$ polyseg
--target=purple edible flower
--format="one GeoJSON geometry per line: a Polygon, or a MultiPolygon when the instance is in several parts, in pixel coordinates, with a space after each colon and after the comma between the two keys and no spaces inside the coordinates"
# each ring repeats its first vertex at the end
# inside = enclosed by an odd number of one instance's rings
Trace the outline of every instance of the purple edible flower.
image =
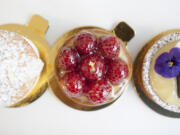
{"type": "Polygon", "coordinates": [[[166,78],[168,78],[177,77],[180,73],[180,48],[172,48],[169,53],[167,52],[162,53],[156,60],[156,62],[154,68],[157,73],[166,78]]]}

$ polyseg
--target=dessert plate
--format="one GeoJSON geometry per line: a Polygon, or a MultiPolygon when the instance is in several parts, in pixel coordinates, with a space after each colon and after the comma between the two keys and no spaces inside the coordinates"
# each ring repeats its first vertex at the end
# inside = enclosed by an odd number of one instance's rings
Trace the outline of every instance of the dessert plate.
{"type": "Polygon", "coordinates": [[[163,115],[171,117],[180,117],[180,89],[179,85],[180,85],[179,79],[180,53],[180,29],[176,29],[172,30],[169,30],[165,32],[163,32],[153,38],[146,44],[143,47],[137,56],[136,61],[135,59],[134,65],[133,78],[136,89],[139,95],[146,104],[151,108],[157,112],[163,115]]]}
{"type": "Polygon", "coordinates": [[[17,107],[26,105],[32,102],[42,95],[46,89],[48,85],[47,80],[48,73],[47,68],[47,59],[49,55],[49,51],[50,49],[48,44],[44,36],[48,28],[48,22],[39,15],[34,15],[26,25],[12,24],[6,24],[0,26],[0,52],[2,56],[0,60],[1,62],[0,68],[4,70],[0,70],[1,76],[0,80],[1,86],[0,97],[1,101],[3,101],[5,106],[10,107],[17,107]],[[5,82],[3,78],[7,80],[5,82]]]}
{"type": "Polygon", "coordinates": [[[73,108],[86,111],[95,110],[105,107],[111,104],[119,98],[127,87],[132,73],[132,61],[126,46],[128,41],[134,36],[134,32],[131,27],[124,22],[120,22],[113,30],[107,30],[99,27],[93,26],[87,26],[76,28],[67,32],[58,39],[53,46],[50,55],[48,62],[49,78],[49,85],[51,89],[56,96],[58,98],[66,104],[73,108]]]}

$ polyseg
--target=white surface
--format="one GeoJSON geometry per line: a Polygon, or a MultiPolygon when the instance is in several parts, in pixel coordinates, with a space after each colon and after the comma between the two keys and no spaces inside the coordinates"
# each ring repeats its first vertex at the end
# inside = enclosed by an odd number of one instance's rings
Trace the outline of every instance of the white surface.
{"type": "MultiPolygon", "coordinates": [[[[175,119],[162,116],[153,111],[141,101],[141,100],[137,95],[131,83],[128,89],[123,96],[112,105],[102,110],[91,112],[86,112],[75,110],[65,105],[60,101],[48,90],[46,92],[43,96],[33,103],[25,107],[14,109],[0,109],[0,135],[73,135],[120,135],[118,134],[127,135],[131,135],[135,134],[142,135],[180,135],[180,119],[175,119]]],[[[136,32],[135,38],[130,41],[128,45],[133,60],[141,47],[153,36],[165,30],[175,28],[179,28],[180,24],[180,1],[178,0],[151,0],[147,1],[143,0],[139,1],[122,0],[124,1],[116,0],[69,0],[40,0],[42,1],[34,0],[1,0],[0,5],[0,24],[11,23],[16,23],[25,24],[33,14],[37,13],[49,20],[50,27],[46,37],[51,46],[59,36],[68,30],[83,25],[96,25],[107,29],[111,29],[116,24],[123,19],[132,26],[136,32]]]]}

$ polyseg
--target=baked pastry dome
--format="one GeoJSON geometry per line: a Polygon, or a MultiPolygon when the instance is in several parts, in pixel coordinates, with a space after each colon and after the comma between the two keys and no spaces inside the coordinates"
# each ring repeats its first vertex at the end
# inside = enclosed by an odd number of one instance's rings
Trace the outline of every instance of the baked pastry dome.
{"type": "Polygon", "coordinates": [[[5,30],[0,30],[0,103],[6,106],[10,106],[24,99],[36,85],[39,79],[44,64],[42,60],[40,58],[39,53],[35,45],[29,40],[25,37],[14,32],[12,32],[5,30]]]}

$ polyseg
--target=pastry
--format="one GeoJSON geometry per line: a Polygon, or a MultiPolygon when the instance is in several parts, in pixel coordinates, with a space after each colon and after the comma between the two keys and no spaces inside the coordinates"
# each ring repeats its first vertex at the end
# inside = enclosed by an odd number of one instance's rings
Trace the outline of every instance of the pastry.
{"type": "Polygon", "coordinates": [[[162,114],[174,117],[179,115],[180,113],[180,93],[179,89],[180,81],[179,83],[180,63],[180,30],[169,30],[169,31],[162,33],[154,38],[145,45],[138,55],[135,62],[133,77],[135,85],[138,91],[143,92],[144,96],[154,103],[156,107],[153,107],[153,105],[149,105],[154,109],[162,114]]]}
{"type": "Polygon", "coordinates": [[[40,58],[39,53],[36,47],[31,41],[26,38],[25,37],[13,32],[11,32],[4,30],[0,30],[0,103],[6,106],[10,106],[19,102],[25,98],[31,91],[34,88],[38,81],[44,64],[42,60],[40,58]]]}
{"type": "Polygon", "coordinates": [[[124,91],[127,87],[132,73],[132,63],[131,58],[127,49],[124,42],[111,32],[100,28],[94,27],[83,27],[85,28],[76,29],[69,34],[65,34],[66,37],[61,40],[56,47],[57,51],[56,51],[54,63],[55,77],[57,82],[58,88],[54,88],[50,80],[50,85],[52,89],[56,95],[63,95],[66,101],[64,102],[70,102],[74,104],[74,107],[80,109],[76,106],[81,106],[81,109],[84,108],[83,110],[87,110],[103,106],[111,103],[117,99],[124,91]],[[60,92],[61,90],[61,94],[57,94],[60,92]]]}

